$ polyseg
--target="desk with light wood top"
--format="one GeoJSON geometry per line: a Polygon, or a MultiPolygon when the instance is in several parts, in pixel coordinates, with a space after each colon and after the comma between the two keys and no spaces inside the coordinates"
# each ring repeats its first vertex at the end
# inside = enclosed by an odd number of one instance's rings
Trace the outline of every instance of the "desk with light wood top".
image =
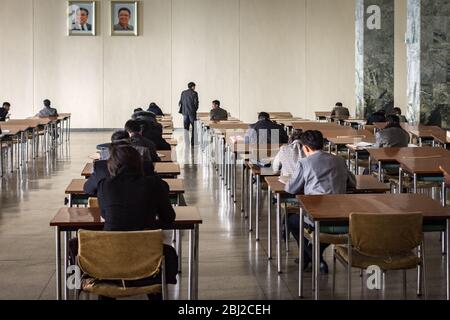
{"type": "Polygon", "coordinates": [[[385,164],[397,164],[400,166],[405,161],[409,159],[425,159],[442,158],[446,158],[450,157],[450,152],[442,148],[424,147],[407,147],[405,148],[387,148],[371,149],[367,149],[370,155],[369,160],[369,167],[373,160],[378,161],[378,171],[379,179],[383,178],[382,177],[382,166],[385,164]]]}
{"type": "MultiPolygon", "coordinates": [[[[279,180],[279,176],[268,176],[264,178],[268,186],[268,218],[267,222],[268,226],[268,242],[267,246],[268,250],[268,258],[272,259],[272,238],[271,234],[272,230],[271,221],[272,213],[272,195],[275,195],[277,200],[276,207],[276,231],[277,237],[276,241],[277,255],[277,262],[278,272],[281,273],[281,242],[280,238],[281,226],[281,209],[282,197],[284,196],[291,199],[295,196],[288,194],[285,190],[285,184],[279,180]]],[[[349,194],[360,194],[375,193],[382,194],[387,192],[391,189],[387,185],[377,181],[375,177],[372,176],[356,175],[356,188],[347,190],[349,194]]]]}
{"type": "MultiPolygon", "coordinates": [[[[70,238],[70,233],[81,229],[94,230],[103,230],[104,222],[101,216],[101,212],[99,208],[69,208],[65,207],[60,209],[50,222],[50,226],[56,228],[56,300],[67,299],[68,295],[67,283],[67,271],[62,269],[61,244],[61,233],[65,234],[66,238],[70,238]]],[[[175,221],[166,229],[171,230],[189,230],[189,255],[188,259],[189,263],[188,282],[188,299],[193,300],[198,299],[198,290],[199,230],[199,226],[203,221],[197,208],[195,207],[187,207],[179,206],[174,208],[176,215],[175,221]]],[[[63,250],[65,257],[68,256],[67,245],[63,250]]]]}
{"type": "Polygon", "coordinates": [[[332,112],[330,111],[318,111],[320,112],[315,112],[316,119],[319,120],[325,120],[329,117],[331,117],[332,112]]]}
{"type": "MultiPolygon", "coordinates": [[[[180,174],[181,172],[180,166],[178,163],[174,162],[156,162],[155,164],[154,162],[155,172],[156,172],[161,175],[171,175],[175,176],[180,174]]],[[[87,163],[83,169],[81,175],[84,177],[89,177],[92,175],[93,171],[93,163],[91,162],[92,163],[87,163]]]]}
{"type": "MultiPolygon", "coordinates": [[[[65,193],[69,197],[68,200],[69,207],[72,207],[74,204],[74,200],[81,199],[81,200],[86,199],[90,196],[84,192],[84,186],[87,180],[85,179],[73,179],[66,188],[65,193]]],[[[185,192],[184,179],[162,179],[169,184],[169,194],[177,197],[177,202],[179,205],[181,200],[179,196],[185,192]]]]}
{"type": "MultiPolygon", "coordinates": [[[[423,214],[424,222],[437,222],[446,221],[446,227],[447,233],[450,232],[450,211],[446,208],[442,207],[438,201],[436,201],[425,195],[419,194],[366,194],[364,195],[330,195],[308,196],[296,196],[301,205],[300,214],[300,233],[299,237],[300,241],[299,248],[303,248],[304,234],[303,226],[305,214],[314,224],[314,230],[323,230],[321,227],[341,225],[348,225],[349,218],[350,214],[355,212],[376,214],[401,213],[405,214],[419,212],[423,214]]],[[[315,260],[315,270],[313,270],[313,277],[315,285],[315,299],[319,299],[320,285],[319,276],[319,264],[320,251],[319,240],[320,232],[315,232],[313,239],[313,249],[315,260]]],[[[303,296],[303,260],[304,254],[303,250],[299,250],[299,297],[303,296]]],[[[449,254],[446,258],[447,288],[447,299],[450,299],[450,288],[448,278],[450,271],[450,265],[449,254]]],[[[450,237],[447,237],[447,248],[450,247],[450,237]]]]}

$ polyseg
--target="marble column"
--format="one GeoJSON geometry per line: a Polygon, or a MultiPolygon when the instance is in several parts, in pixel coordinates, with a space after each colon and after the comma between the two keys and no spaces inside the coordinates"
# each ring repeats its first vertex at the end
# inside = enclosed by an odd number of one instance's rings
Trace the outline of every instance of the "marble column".
{"type": "Polygon", "coordinates": [[[388,113],[393,107],[394,103],[394,0],[356,0],[356,93],[356,117],[366,117],[383,107],[388,113]]]}
{"type": "Polygon", "coordinates": [[[407,44],[408,66],[408,118],[411,122],[429,125],[437,125],[449,129],[450,125],[450,0],[408,0],[408,25],[406,39],[407,44]]]}

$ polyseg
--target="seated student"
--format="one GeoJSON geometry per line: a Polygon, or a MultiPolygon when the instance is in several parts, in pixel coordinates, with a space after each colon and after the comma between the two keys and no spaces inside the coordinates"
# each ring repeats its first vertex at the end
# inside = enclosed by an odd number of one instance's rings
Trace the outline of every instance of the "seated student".
{"type": "Polygon", "coordinates": [[[386,121],[387,119],[387,126],[382,130],[376,133],[376,141],[375,148],[401,147],[408,147],[410,139],[409,134],[401,126],[399,117],[395,115],[388,115],[386,121]]]}
{"type": "Polygon", "coordinates": [[[399,118],[401,123],[406,123],[408,122],[406,118],[402,113],[401,109],[397,107],[396,107],[392,109],[392,113],[393,115],[397,115],[399,118]]]}
{"type": "MultiPolygon", "coordinates": [[[[111,142],[109,143],[98,144],[96,148],[100,151],[100,160],[107,160],[109,157],[109,148],[111,144],[111,143],[120,142],[125,141],[123,142],[131,143],[130,141],[130,137],[128,132],[123,130],[118,130],[113,133],[111,137],[111,142]]],[[[144,161],[152,161],[152,157],[149,149],[141,146],[139,145],[133,145],[134,148],[140,153],[143,158],[144,161]]]]}
{"type": "Polygon", "coordinates": [[[300,140],[302,132],[302,130],[294,130],[289,139],[288,144],[281,147],[278,153],[273,161],[272,166],[274,172],[279,172],[281,168],[281,176],[291,176],[295,169],[299,160],[300,159],[305,157],[300,140]]]}
{"type": "MultiPolygon", "coordinates": [[[[97,188],[99,181],[110,176],[107,166],[107,160],[109,157],[109,150],[107,159],[94,161],[93,165],[93,170],[92,174],[86,181],[83,188],[85,194],[93,197],[97,197],[97,188]]],[[[153,162],[148,160],[143,159],[143,163],[144,175],[147,176],[155,175],[154,166],[153,162]]],[[[116,146],[125,145],[130,146],[129,142],[125,140],[118,140],[108,145],[108,149],[112,146],[116,146]]]]}
{"type": "Polygon", "coordinates": [[[153,113],[157,116],[164,116],[164,114],[161,109],[156,103],[152,102],[151,104],[150,102],[149,108],[147,110],[148,112],[152,112],[153,113]]]}
{"type": "Polygon", "coordinates": [[[11,105],[9,102],[4,102],[1,108],[0,109],[0,121],[4,122],[6,119],[9,113],[11,105]]]}
{"type": "MultiPolygon", "coordinates": [[[[318,131],[306,131],[301,135],[300,140],[306,158],[300,159],[292,176],[285,186],[285,191],[290,194],[296,195],[300,194],[309,195],[340,194],[345,194],[348,188],[356,187],[356,181],[355,177],[348,169],[345,160],[338,156],[333,155],[323,151],[324,143],[324,139],[322,133],[318,131]]],[[[299,214],[292,214],[288,220],[289,229],[292,233],[298,244],[299,238],[299,214]]],[[[312,260],[312,250],[311,245],[307,245],[305,239],[304,254],[304,268],[306,268],[312,260]]],[[[320,270],[324,273],[328,273],[328,267],[323,258],[323,253],[328,245],[322,244],[320,250],[321,253],[320,258],[320,270]]],[[[312,229],[311,225],[305,223],[305,227],[312,229]]]]}
{"type": "MultiPolygon", "coordinates": [[[[175,213],[169,199],[169,185],[156,175],[145,176],[141,157],[135,149],[128,145],[112,145],[110,151],[110,157],[107,165],[110,176],[100,181],[98,185],[98,200],[102,216],[105,220],[104,231],[133,231],[166,229],[170,227],[175,219],[175,213]]],[[[165,260],[167,283],[172,284],[177,284],[178,261],[176,253],[173,247],[164,244],[163,251],[165,260]]],[[[161,278],[158,276],[145,279],[124,282],[127,287],[136,287],[149,285],[161,282],[161,278]]],[[[76,244],[72,243],[71,250],[71,256],[76,256],[77,251],[76,244]]],[[[160,299],[160,296],[154,297],[160,299]]]]}
{"type": "Polygon", "coordinates": [[[386,112],[383,110],[379,110],[371,115],[367,120],[366,125],[374,125],[374,123],[386,122],[386,115],[385,117],[386,112]]]}
{"type": "Polygon", "coordinates": [[[152,141],[156,146],[157,150],[171,150],[170,144],[165,141],[162,136],[163,130],[162,125],[157,122],[155,114],[151,112],[145,111],[141,111],[143,112],[138,112],[133,114],[132,119],[139,121],[142,128],[142,135],[146,138],[152,141]]]}
{"type": "Polygon", "coordinates": [[[210,111],[210,120],[213,121],[227,120],[228,118],[228,112],[222,108],[220,106],[220,102],[219,100],[215,100],[213,101],[212,102],[212,108],[210,111]]]}
{"type": "Polygon", "coordinates": [[[250,127],[245,136],[245,143],[250,144],[284,144],[288,142],[288,136],[285,130],[284,131],[284,126],[280,125],[275,122],[270,120],[270,115],[265,112],[261,112],[258,116],[258,122],[249,126],[250,127]]]}
{"type": "Polygon", "coordinates": [[[58,114],[57,109],[51,107],[51,101],[47,99],[43,100],[44,108],[40,110],[37,116],[41,118],[51,117],[55,117],[59,115],[58,114]]]}
{"type": "Polygon", "coordinates": [[[335,105],[334,109],[332,110],[331,117],[333,119],[345,120],[349,118],[350,117],[350,113],[348,108],[342,106],[344,105],[340,102],[337,102],[335,105]]]}
{"type": "Polygon", "coordinates": [[[162,160],[157,156],[156,145],[150,140],[144,137],[143,138],[141,124],[135,120],[128,120],[125,125],[125,129],[128,133],[130,137],[130,142],[132,146],[140,148],[147,148],[150,155],[150,157],[153,162],[158,162],[162,160]]]}

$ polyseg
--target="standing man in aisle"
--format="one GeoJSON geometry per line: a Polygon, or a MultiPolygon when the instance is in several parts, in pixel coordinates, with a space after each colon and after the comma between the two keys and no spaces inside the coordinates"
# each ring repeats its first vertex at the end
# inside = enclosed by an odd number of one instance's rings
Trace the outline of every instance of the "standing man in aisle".
{"type": "Polygon", "coordinates": [[[191,145],[193,146],[195,141],[195,122],[197,118],[197,112],[199,105],[199,100],[197,92],[195,90],[196,84],[191,81],[188,85],[188,89],[182,92],[179,104],[180,108],[179,113],[183,114],[184,120],[184,129],[189,131],[191,125],[192,127],[191,145]]]}

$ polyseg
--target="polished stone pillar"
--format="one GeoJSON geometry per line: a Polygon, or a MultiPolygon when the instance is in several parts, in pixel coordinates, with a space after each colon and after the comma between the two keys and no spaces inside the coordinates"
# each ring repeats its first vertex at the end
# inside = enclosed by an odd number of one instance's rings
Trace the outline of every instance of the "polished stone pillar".
{"type": "Polygon", "coordinates": [[[450,128],[450,0],[408,0],[408,25],[406,39],[407,44],[408,66],[408,117],[411,122],[429,125],[437,125],[446,128],[450,128]]]}
{"type": "Polygon", "coordinates": [[[379,109],[383,108],[388,112],[393,108],[394,98],[394,0],[356,0],[356,114],[357,117],[366,117],[379,109]]]}

